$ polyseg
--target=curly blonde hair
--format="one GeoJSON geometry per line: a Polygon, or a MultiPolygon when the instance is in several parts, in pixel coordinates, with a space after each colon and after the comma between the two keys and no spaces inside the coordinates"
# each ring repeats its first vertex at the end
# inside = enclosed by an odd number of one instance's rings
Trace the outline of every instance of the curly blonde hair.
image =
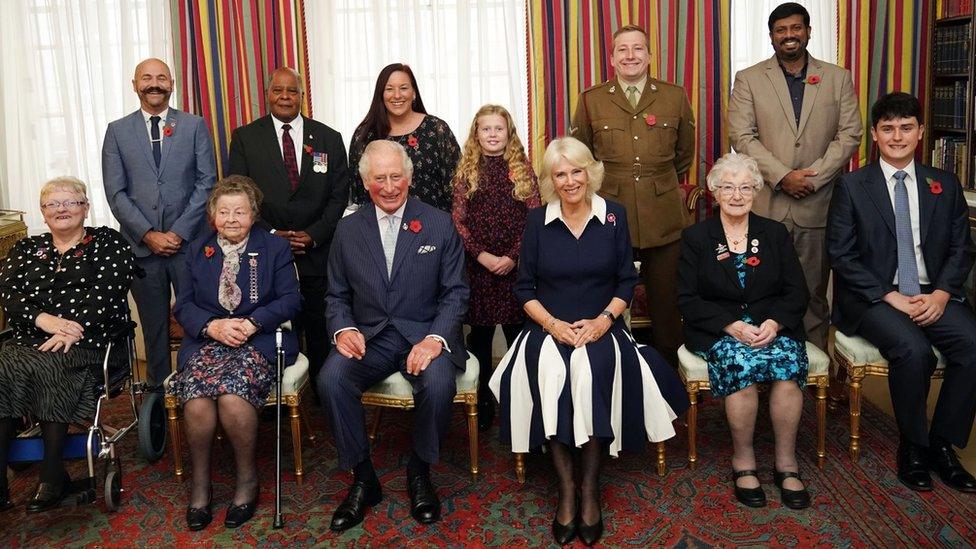
{"type": "Polygon", "coordinates": [[[502,155],[511,172],[513,185],[512,193],[515,199],[524,201],[535,194],[535,185],[532,171],[523,146],[517,134],[514,121],[507,109],[501,106],[489,104],[481,107],[475,115],[453,179],[465,189],[464,195],[469,198],[477,191],[482,151],[478,139],[478,122],[481,117],[491,115],[501,116],[506,122],[508,129],[508,142],[502,155]]]}

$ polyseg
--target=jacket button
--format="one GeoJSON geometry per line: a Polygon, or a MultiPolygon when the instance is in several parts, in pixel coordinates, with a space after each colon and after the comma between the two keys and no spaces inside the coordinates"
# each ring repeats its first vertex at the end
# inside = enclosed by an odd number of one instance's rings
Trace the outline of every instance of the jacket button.
{"type": "Polygon", "coordinates": [[[744,303],[742,304],[741,305],[741,309],[743,310],[747,309],[748,305],[744,303]]]}
{"type": "Polygon", "coordinates": [[[153,205],[152,208],[154,210],[158,209],[157,208],[157,205],[153,205]]]}
{"type": "Polygon", "coordinates": [[[635,135],[634,138],[634,140],[638,140],[638,136],[635,135]]]}
{"type": "Polygon", "coordinates": [[[795,143],[795,148],[798,148],[802,145],[798,142],[795,143]]]}

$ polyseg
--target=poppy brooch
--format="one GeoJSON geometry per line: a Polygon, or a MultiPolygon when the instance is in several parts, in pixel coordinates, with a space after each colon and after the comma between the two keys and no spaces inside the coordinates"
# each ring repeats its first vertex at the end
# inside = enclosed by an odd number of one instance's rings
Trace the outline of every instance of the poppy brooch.
{"type": "Polygon", "coordinates": [[[213,256],[215,252],[215,249],[211,246],[205,246],[204,249],[204,254],[206,258],[209,258],[213,256]]]}

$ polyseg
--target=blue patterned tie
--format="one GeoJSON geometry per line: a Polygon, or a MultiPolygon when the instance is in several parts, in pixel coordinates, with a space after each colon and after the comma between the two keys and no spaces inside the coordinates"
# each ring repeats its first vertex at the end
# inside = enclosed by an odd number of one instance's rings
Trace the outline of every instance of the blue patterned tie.
{"type": "Polygon", "coordinates": [[[896,229],[898,268],[898,282],[899,292],[908,296],[914,296],[921,293],[915,254],[915,245],[913,236],[908,195],[905,180],[908,174],[904,171],[900,170],[894,174],[895,181],[894,207],[896,229]]]}

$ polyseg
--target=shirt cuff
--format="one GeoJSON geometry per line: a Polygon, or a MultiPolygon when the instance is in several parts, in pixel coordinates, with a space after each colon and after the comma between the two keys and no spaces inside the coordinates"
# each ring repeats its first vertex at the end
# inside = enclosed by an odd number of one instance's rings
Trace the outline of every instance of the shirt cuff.
{"type": "Polygon", "coordinates": [[[354,330],[358,332],[359,332],[358,328],[354,327],[345,327],[347,328],[342,328],[338,330],[333,334],[332,342],[333,346],[337,344],[337,338],[338,334],[344,331],[354,330]]]}
{"type": "Polygon", "coordinates": [[[429,334],[424,338],[431,338],[436,340],[440,342],[445,350],[448,352],[452,352],[445,338],[439,335],[435,334],[429,334]]]}

